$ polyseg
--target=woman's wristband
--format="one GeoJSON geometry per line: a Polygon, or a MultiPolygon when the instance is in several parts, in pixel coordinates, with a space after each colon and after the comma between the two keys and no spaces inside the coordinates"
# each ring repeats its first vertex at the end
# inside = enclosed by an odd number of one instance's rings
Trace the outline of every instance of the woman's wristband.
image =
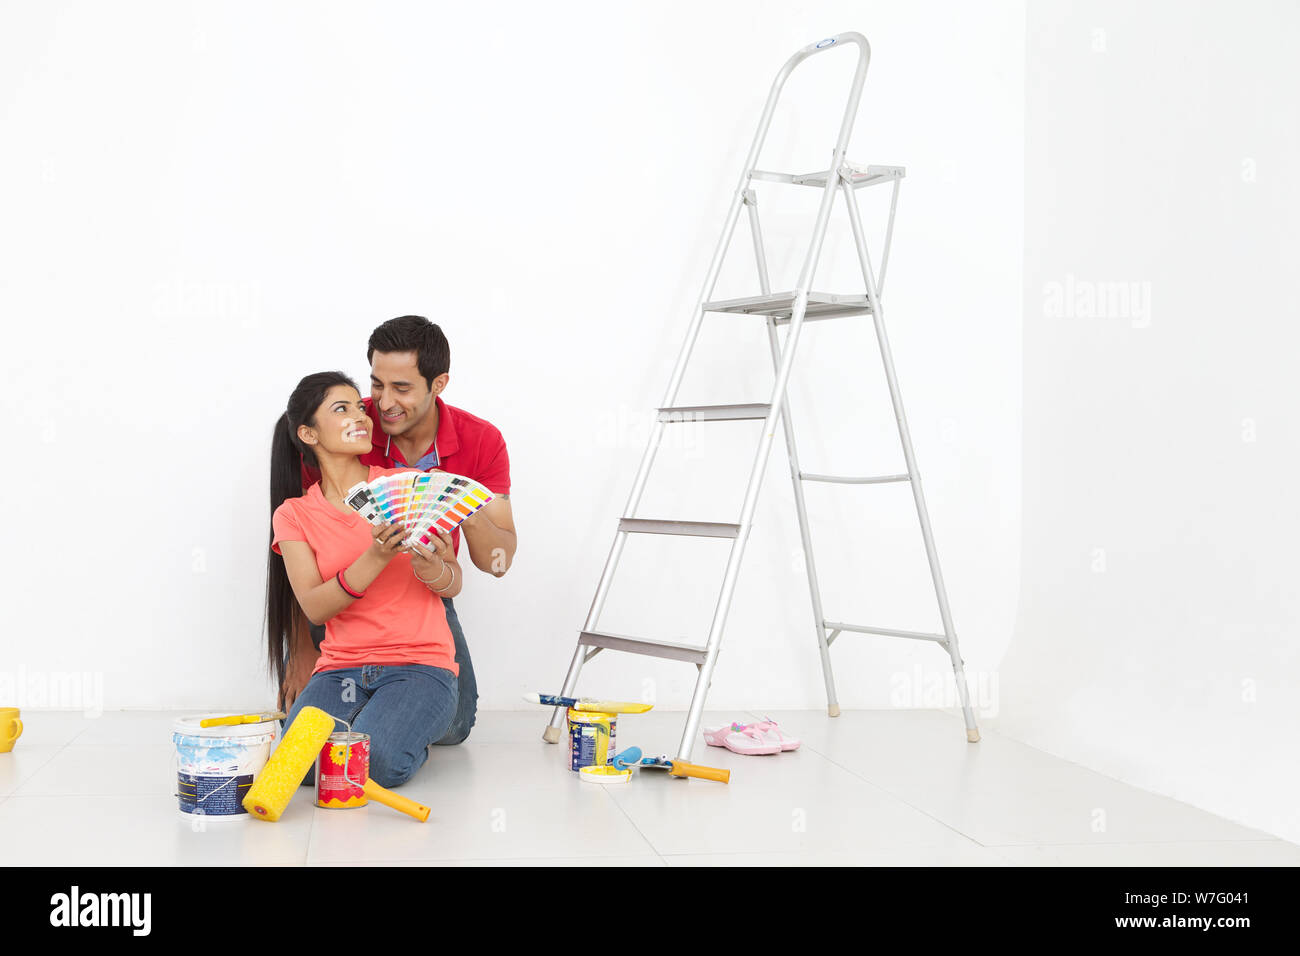
{"type": "Polygon", "coordinates": [[[364,590],[359,592],[352,589],[347,583],[343,575],[343,569],[340,569],[336,576],[336,580],[344,591],[351,597],[355,599],[360,598],[364,596],[364,590]]]}

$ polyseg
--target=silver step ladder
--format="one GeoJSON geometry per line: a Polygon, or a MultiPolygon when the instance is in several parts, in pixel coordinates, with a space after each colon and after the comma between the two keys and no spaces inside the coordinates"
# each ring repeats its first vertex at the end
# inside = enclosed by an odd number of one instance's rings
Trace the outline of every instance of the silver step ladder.
{"type": "MultiPolygon", "coordinates": [[[[562,696],[574,696],[582,664],[606,649],[694,663],[699,671],[677,758],[690,760],[779,417],[784,430],[827,694],[829,716],[840,715],[828,650],[840,633],[853,632],[936,642],[948,652],[952,662],[969,742],[979,739],[949,606],[884,325],[881,297],[903,167],[861,166],[847,162],[845,156],[870,56],[870,45],[860,33],[848,32],[803,47],[786,62],[774,81],[685,340],[641,462],[608,557],[561,690],[562,696]],[[824,619],[802,486],[804,481],[862,484],[910,481],[944,629],[938,634],[848,624],[824,619]],[[908,472],[874,477],[840,477],[801,472],[786,390],[803,322],[861,315],[872,316],[908,472]],[[704,647],[602,632],[596,625],[629,534],[642,533],[732,538],[723,584],[704,647]],[[664,429],[673,423],[747,420],[764,421],[738,523],[634,518],[664,429]],[[762,171],[755,167],[783,85],[795,67],[813,54],[850,45],[858,47],[858,62],[829,169],[802,175],[762,171]],[[674,402],[706,312],[765,316],[776,375],[769,403],[678,407],[674,402]],[[774,182],[821,189],[822,195],[811,240],[794,290],[771,292],[753,181],[774,182]],[[862,271],[865,294],[833,295],[811,290],[835,194],[844,199],[862,271]],[[747,212],[753,237],[761,295],[721,301],[709,300],[742,209],[747,212]],[[857,202],[856,190],[889,182],[893,189],[878,282],[874,277],[857,202]],[[785,349],[778,344],[777,326],[788,325],[785,349]]],[[[565,708],[557,706],[543,735],[547,742],[558,743],[565,723],[565,708]]]]}

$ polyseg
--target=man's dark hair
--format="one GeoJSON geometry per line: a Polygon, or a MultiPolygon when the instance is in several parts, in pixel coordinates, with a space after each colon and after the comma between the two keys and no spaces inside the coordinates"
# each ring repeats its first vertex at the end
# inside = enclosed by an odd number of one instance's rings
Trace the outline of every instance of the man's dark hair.
{"type": "Polygon", "coordinates": [[[449,370],[450,349],[448,341],[439,326],[420,316],[408,315],[391,319],[378,326],[372,333],[368,341],[367,362],[371,362],[374,353],[415,352],[417,357],[417,368],[426,381],[426,386],[431,389],[432,381],[449,370]]]}

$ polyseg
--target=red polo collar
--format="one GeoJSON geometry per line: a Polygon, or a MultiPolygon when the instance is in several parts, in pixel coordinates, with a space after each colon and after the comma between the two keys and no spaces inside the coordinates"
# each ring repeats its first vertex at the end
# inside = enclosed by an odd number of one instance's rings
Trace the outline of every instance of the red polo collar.
{"type": "MultiPolygon", "coordinates": [[[[417,461],[432,452],[436,453],[439,464],[448,456],[456,452],[459,447],[459,440],[453,416],[440,396],[435,396],[435,403],[438,413],[438,429],[433,443],[422,455],[418,456],[417,461]]],[[[362,401],[378,433],[384,433],[372,398],[367,397],[362,401]]],[[[393,459],[392,438],[385,433],[386,443],[383,455],[390,463],[393,459]]]]}

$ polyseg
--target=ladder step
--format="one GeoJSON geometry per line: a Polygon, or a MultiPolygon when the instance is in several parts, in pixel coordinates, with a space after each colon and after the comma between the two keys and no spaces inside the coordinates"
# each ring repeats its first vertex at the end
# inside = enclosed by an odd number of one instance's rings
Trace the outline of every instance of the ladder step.
{"type": "Polygon", "coordinates": [[[946,644],[948,639],[945,635],[884,628],[869,627],[824,621],[823,627],[836,631],[845,631],[926,640],[931,640],[946,644]]]}
{"type": "Polygon", "coordinates": [[[910,481],[910,474],[893,475],[869,477],[844,477],[812,474],[800,472],[799,476],[800,480],[839,483],[862,484],[910,481]]]}
{"type": "Polygon", "coordinates": [[[770,404],[734,404],[710,406],[680,406],[659,408],[658,420],[664,422],[712,421],[754,419],[766,419],[770,411],[770,404]]]}
{"type": "MultiPolygon", "coordinates": [[[[703,305],[704,311],[767,315],[788,322],[792,313],[796,293],[792,291],[787,292],[710,302],[703,305]]],[[[809,291],[805,319],[814,320],[866,314],[871,312],[867,295],[840,295],[809,291]]]]}
{"type": "Polygon", "coordinates": [[[580,646],[611,649],[668,659],[679,660],[702,665],[706,658],[706,649],[678,643],[656,641],[600,632],[584,632],[580,634],[578,642],[580,646]]]}
{"type": "MultiPolygon", "coordinates": [[[[850,171],[850,184],[855,189],[903,178],[905,174],[905,167],[869,165],[864,172],[860,167],[850,171]]],[[[820,171],[813,173],[793,176],[792,180],[793,184],[825,188],[828,171],[820,171]]]]}
{"type": "Polygon", "coordinates": [[[627,518],[620,518],[618,531],[623,532],[664,534],[711,537],[734,538],[738,536],[740,525],[727,523],[627,518]]]}

